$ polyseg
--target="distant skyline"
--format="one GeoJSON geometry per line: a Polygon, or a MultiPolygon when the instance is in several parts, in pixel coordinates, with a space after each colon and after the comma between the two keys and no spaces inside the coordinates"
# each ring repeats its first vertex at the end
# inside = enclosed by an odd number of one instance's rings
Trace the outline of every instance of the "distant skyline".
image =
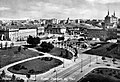
{"type": "Polygon", "coordinates": [[[0,19],[36,19],[49,18],[66,19],[69,17],[71,19],[104,19],[104,18],[107,14],[108,8],[111,16],[114,12],[115,10],[117,18],[118,17],[120,17],[120,0],[0,0],[0,19]]]}

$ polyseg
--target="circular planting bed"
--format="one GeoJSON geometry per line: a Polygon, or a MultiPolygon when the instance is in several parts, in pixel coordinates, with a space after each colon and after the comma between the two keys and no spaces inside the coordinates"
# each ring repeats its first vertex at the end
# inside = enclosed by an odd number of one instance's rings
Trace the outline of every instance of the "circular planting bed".
{"type": "Polygon", "coordinates": [[[97,68],[93,70],[85,76],[83,76],[85,77],[76,82],[120,82],[120,70],[116,69],[108,68],[97,68]]]}
{"type": "Polygon", "coordinates": [[[44,73],[48,71],[52,68],[56,67],[62,64],[63,62],[57,59],[50,57],[43,57],[35,59],[25,62],[12,66],[8,68],[8,72],[9,71],[15,74],[20,74],[24,75],[28,74],[32,75],[36,74],[40,74],[44,73]]]}

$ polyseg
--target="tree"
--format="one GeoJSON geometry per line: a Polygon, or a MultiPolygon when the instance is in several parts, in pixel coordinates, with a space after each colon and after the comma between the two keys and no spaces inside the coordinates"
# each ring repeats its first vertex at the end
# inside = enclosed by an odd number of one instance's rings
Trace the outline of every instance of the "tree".
{"type": "Polygon", "coordinates": [[[31,74],[26,74],[26,76],[28,79],[29,80],[31,76],[29,75],[31,74]]]}
{"type": "Polygon", "coordinates": [[[1,42],[0,46],[2,50],[3,47],[3,44],[1,42]]]}
{"type": "Polygon", "coordinates": [[[27,43],[32,45],[36,45],[40,43],[40,38],[38,37],[34,37],[33,39],[33,37],[29,35],[29,37],[27,39],[27,43]]]}
{"type": "Polygon", "coordinates": [[[14,45],[14,43],[11,43],[10,46],[11,49],[14,45]]]}
{"type": "Polygon", "coordinates": [[[42,47],[42,51],[48,52],[54,48],[54,45],[50,44],[52,43],[42,42],[40,46],[42,47]]]}
{"type": "Polygon", "coordinates": [[[34,71],[36,70],[32,69],[28,71],[28,73],[33,74],[36,72],[34,71]]]}
{"type": "Polygon", "coordinates": [[[17,78],[16,77],[13,73],[11,80],[13,81],[17,78]]]}
{"type": "Polygon", "coordinates": [[[59,56],[62,57],[63,57],[63,53],[62,50],[59,56]]]}
{"type": "Polygon", "coordinates": [[[8,43],[6,41],[5,45],[5,49],[7,49],[7,47],[8,43]]]}
{"type": "Polygon", "coordinates": [[[87,48],[87,45],[86,44],[82,44],[81,47],[83,48],[87,48]]]}
{"type": "Polygon", "coordinates": [[[114,65],[116,60],[115,58],[114,58],[112,59],[113,63],[114,65]]]}
{"type": "Polygon", "coordinates": [[[79,38],[78,41],[81,42],[79,41],[84,41],[84,38],[79,38]]]}
{"type": "Polygon", "coordinates": [[[64,40],[64,37],[58,37],[59,42],[60,40],[64,40]]]}
{"type": "Polygon", "coordinates": [[[4,77],[5,77],[5,71],[3,69],[1,76],[4,77]]]}
{"type": "Polygon", "coordinates": [[[29,44],[33,44],[33,40],[32,42],[33,38],[33,37],[29,35],[29,37],[27,39],[27,43],[29,44]]]}
{"type": "Polygon", "coordinates": [[[103,61],[106,60],[105,56],[102,56],[102,59],[103,61]]]}
{"type": "Polygon", "coordinates": [[[74,47],[75,53],[75,55],[73,56],[77,57],[78,52],[76,47],[75,49],[74,47]]]}
{"type": "Polygon", "coordinates": [[[18,52],[22,51],[21,50],[21,46],[18,47],[18,52]]]}

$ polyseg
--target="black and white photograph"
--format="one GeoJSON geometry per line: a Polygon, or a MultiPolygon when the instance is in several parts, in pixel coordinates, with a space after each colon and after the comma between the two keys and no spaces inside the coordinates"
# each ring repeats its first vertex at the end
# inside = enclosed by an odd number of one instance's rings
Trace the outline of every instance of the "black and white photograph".
{"type": "Polygon", "coordinates": [[[120,0],[0,0],[0,82],[120,82],[120,0]]]}

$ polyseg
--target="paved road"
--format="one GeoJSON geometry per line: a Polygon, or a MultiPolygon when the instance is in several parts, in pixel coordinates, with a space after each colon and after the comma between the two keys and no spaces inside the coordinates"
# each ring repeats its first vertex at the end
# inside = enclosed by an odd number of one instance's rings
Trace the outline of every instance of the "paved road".
{"type": "MultiPolygon", "coordinates": [[[[43,82],[56,82],[56,75],[57,75],[58,81],[57,82],[58,82],[69,76],[75,72],[81,69],[81,66],[83,67],[90,63],[90,59],[88,58],[84,60],[82,60],[82,65],[81,65],[81,61],[72,66],[65,70],[61,72],[56,74],[55,72],[54,75],[48,78],[52,78],[50,80],[46,81],[43,82]]],[[[96,58],[95,57],[91,57],[91,62],[95,60],[96,58]]]]}

